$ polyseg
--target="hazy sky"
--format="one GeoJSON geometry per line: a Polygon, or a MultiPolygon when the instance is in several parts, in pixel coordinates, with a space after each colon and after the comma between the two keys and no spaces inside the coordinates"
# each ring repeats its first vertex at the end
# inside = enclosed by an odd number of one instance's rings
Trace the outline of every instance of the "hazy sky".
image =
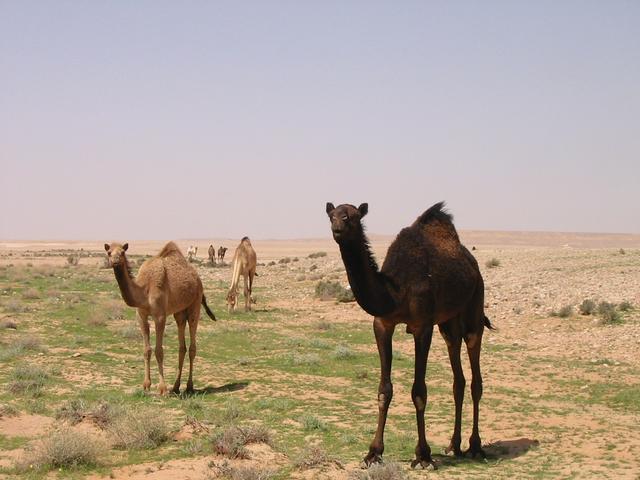
{"type": "Polygon", "coordinates": [[[435,202],[446,199],[460,229],[542,230],[640,233],[640,1],[504,1],[500,2],[358,1],[50,1],[0,0],[0,239],[93,239],[118,240],[225,237],[289,238],[330,236],[324,203],[369,203],[368,231],[394,234],[435,202]]]}

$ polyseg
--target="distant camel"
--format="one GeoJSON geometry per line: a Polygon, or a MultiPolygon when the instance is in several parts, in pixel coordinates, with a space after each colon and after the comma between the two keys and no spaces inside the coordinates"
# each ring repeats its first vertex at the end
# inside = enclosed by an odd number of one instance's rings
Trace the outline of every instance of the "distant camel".
{"type": "Polygon", "coordinates": [[[244,283],[245,311],[250,311],[252,299],[251,296],[253,279],[256,271],[257,259],[255,252],[248,237],[244,237],[234,253],[233,264],[233,274],[230,288],[227,297],[228,311],[231,312],[235,310],[237,299],[238,284],[240,275],[243,275],[244,283]]]}
{"type": "Polygon", "coordinates": [[[218,250],[218,259],[220,263],[224,263],[224,258],[226,253],[228,249],[227,247],[220,246],[218,250]]]}
{"type": "Polygon", "coordinates": [[[196,246],[190,245],[187,251],[187,258],[189,262],[193,262],[197,257],[197,253],[198,247],[196,246]]]}
{"type": "Polygon", "coordinates": [[[150,366],[151,348],[150,343],[149,314],[154,318],[156,334],[156,343],[155,354],[160,375],[159,391],[162,396],[168,391],[164,379],[163,362],[163,337],[167,316],[173,314],[178,327],[179,347],[178,373],[173,388],[174,393],[179,393],[184,359],[186,353],[185,328],[188,322],[190,335],[189,358],[189,375],[187,385],[187,392],[193,392],[193,365],[196,354],[196,333],[200,315],[201,304],[210,318],[216,320],[215,315],[207,305],[202,283],[196,271],[186,260],[174,242],[168,242],[157,256],[147,260],[142,264],[136,277],[132,277],[129,264],[125,253],[128,248],[128,244],[121,245],[117,243],[104,245],[125,303],[129,306],[137,308],[138,321],[143,335],[145,375],[143,385],[144,391],[149,390],[151,384],[150,375],[150,366]]]}
{"type": "Polygon", "coordinates": [[[211,265],[215,265],[216,263],[216,251],[214,246],[212,245],[210,245],[208,249],[208,260],[211,265]]]}
{"type": "Polygon", "coordinates": [[[465,382],[460,359],[461,340],[466,342],[472,373],[473,426],[467,453],[484,457],[479,432],[479,404],[482,393],[482,381],[480,369],[480,354],[483,329],[492,327],[484,312],[484,284],[476,259],[460,242],[451,217],[444,209],[442,201],[428,209],[410,226],[401,231],[389,248],[383,266],[379,271],[360,220],[369,212],[367,203],[356,207],[348,204],[337,206],[327,202],[326,211],[330,219],[333,236],[339,247],[353,293],[360,306],[374,318],[373,326],[381,363],[381,376],[378,391],[378,423],[376,433],[364,461],[365,465],[381,462],[384,449],[383,438],[388,409],[393,393],[391,380],[392,338],[396,324],[406,323],[407,332],[413,334],[415,346],[415,373],[412,396],[417,418],[418,440],[412,467],[435,468],[425,434],[424,412],[427,402],[427,391],[425,381],[426,366],[434,325],[438,325],[447,345],[454,378],[453,387],[455,406],[455,418],[454,431],[447,451],[461,457],[461,416],[465,382]]]}

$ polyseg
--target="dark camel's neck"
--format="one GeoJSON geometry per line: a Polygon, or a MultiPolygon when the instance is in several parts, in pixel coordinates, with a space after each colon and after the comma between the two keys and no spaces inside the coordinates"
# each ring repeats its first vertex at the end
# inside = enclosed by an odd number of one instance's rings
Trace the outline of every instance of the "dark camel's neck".
{"type": "Polygon", "coordinates": [[[395,302],[389,290],[389,286],[384,276],[379,270],[370,248],[368,240],[362,230],[357,238],[339,243],[341,255],[345,266],[352,291],[359,305],[369,314],[375,316],[383,316],[392,312],[395,308],[395,302]]]}
{"type": "Polygon", "coordinates": [[[128,306],[135,307],[142,307],[146,305],[146,295],[144,291],[140,286],[136,284],[129,271],[126,258],[125,257],[124,262],[113,267],[114,273],[123,299],[128,306]]]}

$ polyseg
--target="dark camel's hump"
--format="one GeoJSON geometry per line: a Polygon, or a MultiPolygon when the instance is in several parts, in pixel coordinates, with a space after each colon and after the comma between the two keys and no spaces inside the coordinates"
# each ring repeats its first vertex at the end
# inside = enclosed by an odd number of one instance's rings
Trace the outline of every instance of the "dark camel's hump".
{"type": "Polygon", "coordinates": [[[177,254],[178,255],[183,256],[183,255],[176,243],[172,241],[166,244],[163,248],[158,255],[158,257],[163,258],[165,258],[169,256],[177,254]]]}
{"type": "Polygon", "coordinates": [[[455,270],[457,266],[457,260],[467,263],[464,252],[464,248],[460,243],[458,235],[452,221],[452,215],[445,210],[444,202],[440,202],[427,209],[412,225],[401,230],[389,248],[382,269],[385,274],[401,283],[408,282],[422,281],[432,274],[442,273],[444,263],[447,270],[455,270]]]}

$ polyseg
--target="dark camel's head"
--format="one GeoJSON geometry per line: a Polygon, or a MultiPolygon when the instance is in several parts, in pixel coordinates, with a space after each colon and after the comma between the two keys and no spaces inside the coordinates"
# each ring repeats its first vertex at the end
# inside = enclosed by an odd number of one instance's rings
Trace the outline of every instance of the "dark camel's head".
{"type": "Polygon", "coordinates": [[[106,252],[108,256],[110,266],[114,267],[122,265],[126,265],[126,260],[125,253],[128,248],[128,243],[124,243],[123,245],[116,243],[109,244],[105,243],[104,246],[106,252]]]}
{"type": "Polygon", "coordinates": [[[331,223],[331,229],[335,241],[339,243],[350,240],[357,239],[362,231],[361,219],[368,213],[368,203],[363,203],[358,207],[348,204],[343,204],[336,207],[331,203],[326,203],[326,211],[331,223]]]}

